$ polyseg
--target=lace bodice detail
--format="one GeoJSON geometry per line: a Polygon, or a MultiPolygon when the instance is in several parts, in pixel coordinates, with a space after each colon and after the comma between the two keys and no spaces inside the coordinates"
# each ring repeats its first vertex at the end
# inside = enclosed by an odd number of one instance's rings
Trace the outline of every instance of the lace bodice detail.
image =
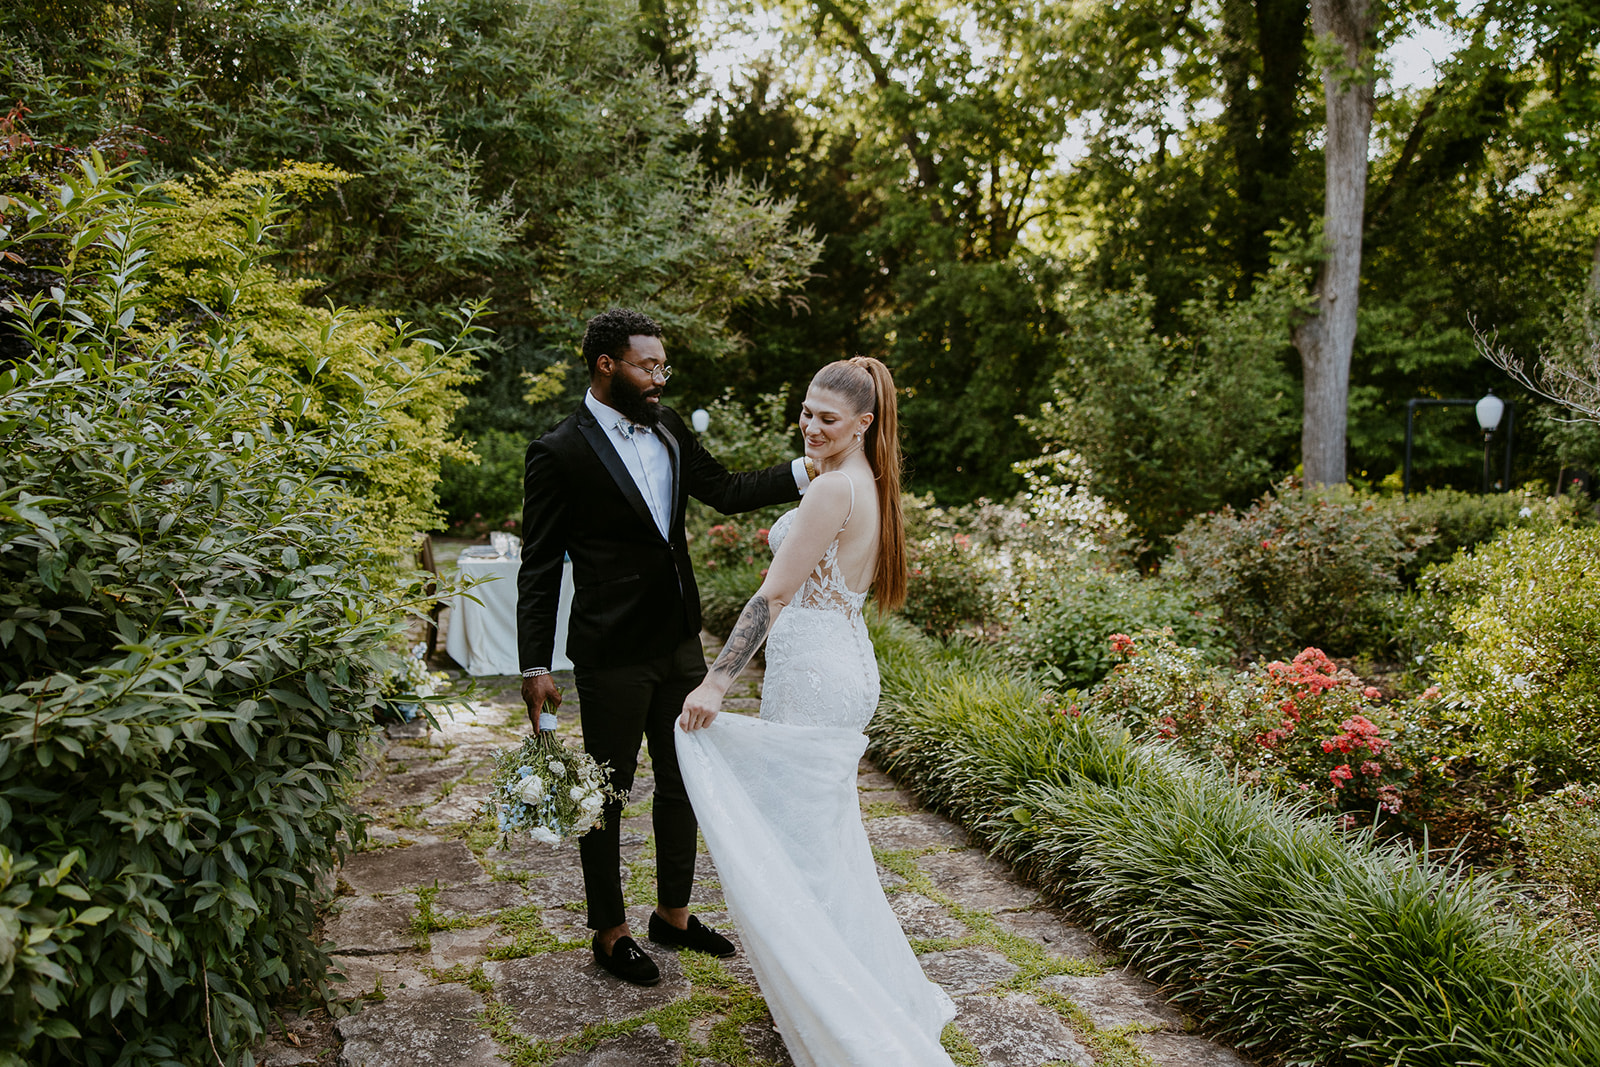
{"type": "MultiPolygon", "coordinates": [[[[867,593],[852,591],[845,583],[838,562],[839,534],[835,535],[819,563],[777,618],[767,640],[767,668],[762,694],[761,717],[766,720],[802,726],[863,730],[876,710],[879,698],[879,672],[862,610],[867,593]]],[[[768,537],[775,553],[790,531],[795,511],[788,512],[775,523],[768,537]]]]}
{"type": "MultiPolygon", "coordinates": [[[[845,582],[838,564],[839,534],[835,534],[817,566],[801,585],[791,602],[791,606],[841,612],[851,615],[861,615],[868,591],[852,591],[845,582]]],[[[786,513],[775,522],[769,533],[769,542],[772,552],[776,554],[792,525],[797,508],[786,513]]]]}

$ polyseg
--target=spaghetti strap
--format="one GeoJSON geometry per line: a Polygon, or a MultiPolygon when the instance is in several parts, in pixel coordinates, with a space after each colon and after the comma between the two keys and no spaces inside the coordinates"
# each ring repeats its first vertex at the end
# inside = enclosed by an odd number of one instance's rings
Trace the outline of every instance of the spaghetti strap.
{"type": "Polygon", "coordinates": [[[839,533],[844,530],[853,515],[853,511],[855,499],[854,480],[846,476],[850,487],[851,497],[850,507],[844,521],[839,529],[839,533]]]}

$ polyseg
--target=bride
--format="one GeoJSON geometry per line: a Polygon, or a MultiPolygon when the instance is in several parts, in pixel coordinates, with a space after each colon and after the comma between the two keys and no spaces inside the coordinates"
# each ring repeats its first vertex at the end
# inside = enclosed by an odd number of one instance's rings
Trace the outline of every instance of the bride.
{"type": "Polygon", "coordinates": [[[775,556],[763,584],[745,608],[707,678],[685,701],[675,740],[685,783],[760,988],[798,1067],[941,1067],[952,1063],[940,1044],[941,1029],[956,1013],[950,998],[924,976],[881,889],[860,815],[856,778],[867,726],[878,704],[880,676],[861,610],[870,586],[889,608],[904,600],[906,582],[896,398],[889,370],[875,358],[861,357],[824,366],[810,384],[801,415],[806,462],[813,479],[800,506],[774,524],[769,539],[775,556]],[[767,651],[760,720],[719,713],[724,693],[766,639],[767,651]]]}

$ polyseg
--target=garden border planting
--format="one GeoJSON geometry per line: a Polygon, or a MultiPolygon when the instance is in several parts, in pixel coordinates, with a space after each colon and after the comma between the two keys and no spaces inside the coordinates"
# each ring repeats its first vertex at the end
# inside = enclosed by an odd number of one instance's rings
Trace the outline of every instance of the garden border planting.
{"type": "Polygon", "coordinates": [[[1030,678],[1005,671],[992,656],[969,646],[940,646],[899,622],[878,620],[874,637],[883,674],[883,707],[870,729],[872,757],[1058,898],[1082,911],[1088,923],[1219,1032],[1245,1049],[1290,1065],[1576,1066],[1600,1063],[1600,993],[1590,961],[1575,946],[1520,920],[1505,884],[1361,835],[1349,833],[1157,745],[1134,743],[1128,733],[1089,712],[1074,716],[1030,678]]]}

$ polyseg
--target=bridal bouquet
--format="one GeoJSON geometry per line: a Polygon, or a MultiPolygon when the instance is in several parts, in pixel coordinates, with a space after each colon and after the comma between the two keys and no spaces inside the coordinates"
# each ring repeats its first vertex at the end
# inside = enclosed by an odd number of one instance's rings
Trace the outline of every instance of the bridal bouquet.
{"type": "Polygon", "coordinates": [[[605,769],[585,753],[568,748],[553,733],[553,720],[549,728],[541,727],[541,733],[525,738],[519,747],[502,751],[497,757],[490,802],[495,807],[503,843],[515,834],[524,834],[536,842],[557,846],[565,839],[579,837],[601,822],[603,807],[607,799],[621,794],[605,784],[605,769]]]}

